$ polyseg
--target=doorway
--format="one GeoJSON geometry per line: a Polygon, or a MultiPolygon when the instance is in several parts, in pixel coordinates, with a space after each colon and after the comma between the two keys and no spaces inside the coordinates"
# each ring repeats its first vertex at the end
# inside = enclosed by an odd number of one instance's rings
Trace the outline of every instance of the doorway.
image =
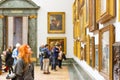
{"type": "Polygon", "coordinates": [[[13,30],[13,46],[14,46],[18,43],[22,44],[22,17],[14,17],[14,21],[13,25],[14,23],[13,30]]]}

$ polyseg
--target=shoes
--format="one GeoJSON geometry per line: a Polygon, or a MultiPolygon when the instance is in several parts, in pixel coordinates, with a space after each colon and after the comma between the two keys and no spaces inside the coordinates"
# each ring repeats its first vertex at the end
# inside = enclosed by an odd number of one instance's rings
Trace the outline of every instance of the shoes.
{"type": "Polygon", "coordinates": [[[61,69],[62,69],[62,67],[58,67],[61,69]]]}
{"type": "Polygon", "coordinates": [[[50,72],[43,72],[43,74],[50,74],[50,72]]]}
{"type": "Polygon", "coordinates": [[[57,71],[55,68],[54,71],[57,71]]]}
{"type": "Polygon", "coordinates": [[[50,72],[45,73],[48,74],[50,74],[50,72]]]}
{"type": "Polygon", "coordinates": [[[46,74],[46,72],[43,72],[43,74],[46,74]]]}

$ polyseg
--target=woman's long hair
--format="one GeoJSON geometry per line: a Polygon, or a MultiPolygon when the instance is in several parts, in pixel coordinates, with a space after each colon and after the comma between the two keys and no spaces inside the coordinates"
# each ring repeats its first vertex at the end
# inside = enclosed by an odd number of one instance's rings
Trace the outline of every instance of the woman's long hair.
{"type": "Polygon", "coordinates": [[[24,44],[20,46],[19,49],[19,56],[18,54],[19,58],[22,58],[23,59],[25,63],[31,63],[31,55],[32,51],[30,50],[31,48],[26,44],[24,44]]]}

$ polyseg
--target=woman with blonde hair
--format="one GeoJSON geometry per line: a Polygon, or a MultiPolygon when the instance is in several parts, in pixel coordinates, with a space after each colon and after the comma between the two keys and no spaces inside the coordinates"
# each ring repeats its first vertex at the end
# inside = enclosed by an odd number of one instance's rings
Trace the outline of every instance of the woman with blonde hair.
{"type": "Polygon", "coordinates": [[[15,79],[12,80],[34,80],[34,66],[31,60],[31,56],[32,52],[30,47],[28,46],[30,45],[24,44],[22,45],[21,45],[19,49],[19,53],[18,58],[19,58],[15,66],[14,71],[16,75],[15,79]]]}

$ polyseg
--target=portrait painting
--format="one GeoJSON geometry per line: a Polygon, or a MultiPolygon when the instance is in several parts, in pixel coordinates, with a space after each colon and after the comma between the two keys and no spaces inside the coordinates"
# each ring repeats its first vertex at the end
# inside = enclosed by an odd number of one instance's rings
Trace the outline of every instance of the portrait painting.
{"type": "Polygon", "coordinates": [[[48,33],[65,33],[65,13],[63,12],[48,12],[48,33]]]}
{"type": "Polygon", "coordinates": [[[98,45],[95,45],[95,67],[97,70],[99,65],[98,64],[98,56],[99,58],[98,53],[98,45]]]}
{"type": "Polygon", "coordinates": [[[113,59],[112,46],[112,45],[115,41],[115,29],[113,25],[109,25],[103,28],[99,31],[99,56],[98,54],[99,58],[99,62],[98,60],[99,64],[99,71],[100,71],[102,76],[107,80],[113,80],[112,72],[114,71],[112,71],[113,67],[113,62],[112,64],[113,60],[112,57],[113,59]]]}
{"type": "Polygon", "coordinates": [[[112,47],[113,53],[113,76],[114,80],[120,80],[120,42],[115,42],[113,45],[113,49],[112,47]]]}
{"type": "Polygon", "coordinates": [[[62,51],[63,51],[65,55],[66,53],[66,37],[47,37],[47,42],[49,45],[49,49],[51,50],[55,45],[56,44],[62,47],[62,51]]]}

